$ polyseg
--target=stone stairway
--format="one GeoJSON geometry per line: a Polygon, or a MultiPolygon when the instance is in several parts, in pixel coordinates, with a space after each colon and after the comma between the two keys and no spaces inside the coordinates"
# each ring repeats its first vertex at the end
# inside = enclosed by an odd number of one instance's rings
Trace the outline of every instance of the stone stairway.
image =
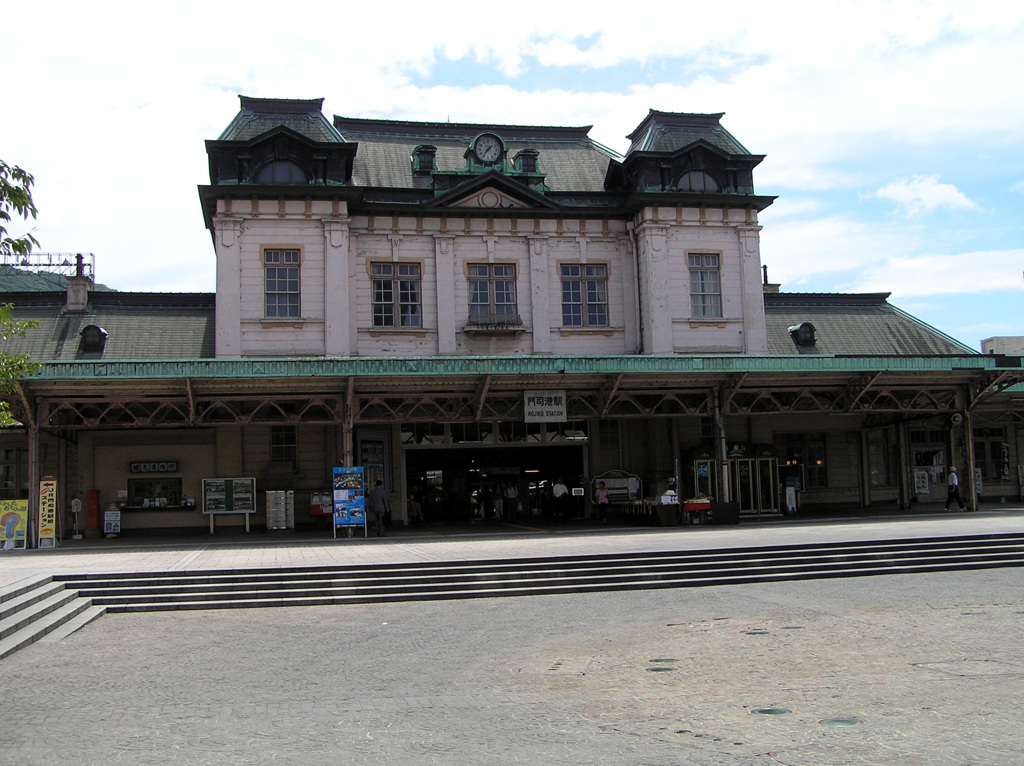
{"type": "Polygon", "coordinates": [[[39,640],[54,641],[63,638],[104,613],[105,607],[93,605],[91,601],[49,576],[35,576],[0,588],[0,659],[25,646],[39,640]]]}
{"type": "Polygon", "coordinates": [[[500,560],[430,562],[388,565],[65,575],[53,577],[111,612],[268,607],[497,597],[637,589],[698,587],[713,585],[1024,566],[1024,535],[981,535],[974,536],[687,551],[500,560]]]}

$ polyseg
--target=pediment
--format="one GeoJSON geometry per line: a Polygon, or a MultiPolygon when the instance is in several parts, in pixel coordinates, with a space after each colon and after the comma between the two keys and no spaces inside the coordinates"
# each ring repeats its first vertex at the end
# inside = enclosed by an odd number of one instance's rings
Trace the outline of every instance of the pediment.
{"type": "Polygon", "coordinates": [[[492,210],[513,209],[554,209],[558,207],[542,195],[519,182],[512,180],[497,172],[490,172],[461,184],[434,199],[427,207],[432,208],[455,208],[492,210]]]}
{"type": "Polygon", "coordinates": [[[523,208],[528,207],[523,201],[492,186],[488,186],[473,193],[451,202],[446,206],[454,207],[504,209],[509,208],[523,208]]]}

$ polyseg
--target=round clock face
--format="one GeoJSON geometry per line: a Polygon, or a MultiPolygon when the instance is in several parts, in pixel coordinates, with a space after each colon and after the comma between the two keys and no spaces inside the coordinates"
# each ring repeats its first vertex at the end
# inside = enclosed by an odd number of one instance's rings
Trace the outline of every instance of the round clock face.
{"type": "Polygon", "coordinates": [[[490,163],[495,161],[500,157],[502,150],[501,143],[496,137],[489,135],[484,135],[477,139],[474,149],[476,156],[481,162],[490,163]]]}

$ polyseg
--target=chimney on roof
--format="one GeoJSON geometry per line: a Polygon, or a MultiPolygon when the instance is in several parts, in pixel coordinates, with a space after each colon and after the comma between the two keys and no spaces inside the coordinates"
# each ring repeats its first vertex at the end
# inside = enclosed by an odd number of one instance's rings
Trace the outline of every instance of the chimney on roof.
{"type": "Polygon", "coordinates": [[[763,279],[763,293],[780,293],[780,283],[769,283],[768,278],[768,270],[767,265],[762,265],[763,279]]]}
{"type": "Polygon", "coordinates": [[[66,278],[67,292],[67,298],[65,310],[69,312],[85,312],[88,306],[89,292],[93,284],[91,278],[85,276],[85,272],[82,254],[77,254],[76,263],[76,274],[66,278]]]}

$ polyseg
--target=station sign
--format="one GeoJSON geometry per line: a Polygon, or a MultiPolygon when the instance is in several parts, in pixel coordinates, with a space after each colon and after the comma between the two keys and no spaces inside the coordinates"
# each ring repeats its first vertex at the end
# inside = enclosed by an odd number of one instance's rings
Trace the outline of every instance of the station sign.
{"type": "Polygon", "coordinates": [[[566,394],[565,390],[529,390],[524,392],[524,421],[528,423],[534,423],[567,422],[567,415],[566,394]]]}

